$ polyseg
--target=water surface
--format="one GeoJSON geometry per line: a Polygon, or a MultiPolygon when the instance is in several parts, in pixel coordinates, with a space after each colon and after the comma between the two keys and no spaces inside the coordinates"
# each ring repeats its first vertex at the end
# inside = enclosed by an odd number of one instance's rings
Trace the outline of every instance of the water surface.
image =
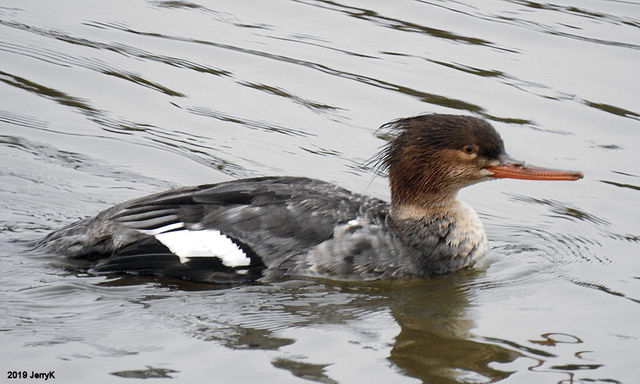
{"type": "Polygon", "coordinates": [[[1,367],[6,371],[55,371],[56,382],[157,382],[487,383],[636,383],[636,358],[640,345],[639,170],[636,149],[640,144],[640,83],[637,68],[640,57],[640,3],[631,1],[558,1],[551,3],[516,1],[266,1],[249,3],[196,1],[4,1],[0,5],[0,189],[1,367]],[[499,181],[471,186],[460,197],[479,211],[490,239],[491,251],[476,268],[428,280],[360,284],[298,279],[271,285],[223,288],[162,281],[91,276],[63,269],[55,257],[33,255],[26,244],[55,229],[128,199],[174,187],[266,175],[314,176],[386,200],[389,196],[385,177],[375,176],[365,164],[383,143],[373,132],[386,121],[427,112],[468,114],[488,119],[501,133],[511,156],[539,165],[582,170],[587,177],[578,183],[499,181]]]}

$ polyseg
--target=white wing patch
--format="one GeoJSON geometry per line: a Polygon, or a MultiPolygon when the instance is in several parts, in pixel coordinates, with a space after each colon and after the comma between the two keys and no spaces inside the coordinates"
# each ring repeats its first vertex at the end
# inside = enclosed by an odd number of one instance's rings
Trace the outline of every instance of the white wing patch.
{"type": "Polygon", "coordinates": [[[217,230],[178,230],[176,231],[154,234],[155,238],[167,247],[169,250],[180,258],[181,263],[187,262],[190,258],[201,257],[218,257],[226,267],[231,267],[246,266],[250,265],[251,260],[240,247],[229,238],[217,230]]]}

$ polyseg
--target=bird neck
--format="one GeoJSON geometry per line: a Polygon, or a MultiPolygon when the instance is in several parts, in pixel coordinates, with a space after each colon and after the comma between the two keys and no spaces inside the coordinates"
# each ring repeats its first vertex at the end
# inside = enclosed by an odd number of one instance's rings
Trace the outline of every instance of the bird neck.
{"type": "Polygon", "coordinates": [[[405,201],[397,202],[392,198],[390,213],[391,217],[396,220],[403,220],[407,219],[418,220],[436,216],[453,215],[462,209],[462,205],[456,198],[456,194],[451,195],[425,197],[411,201],[405,201]]]}

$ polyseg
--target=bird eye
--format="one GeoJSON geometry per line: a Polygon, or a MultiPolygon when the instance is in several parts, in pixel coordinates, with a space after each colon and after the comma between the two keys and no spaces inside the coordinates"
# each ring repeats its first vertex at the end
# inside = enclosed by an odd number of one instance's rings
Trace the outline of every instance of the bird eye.
{"type": "Polygon", "coordinates": [[[476,145],[468,144],[469,145],[465,145],[462,150],[465,154],[470,155],[475,154],[477,151],[477,147],[476,145]]]}

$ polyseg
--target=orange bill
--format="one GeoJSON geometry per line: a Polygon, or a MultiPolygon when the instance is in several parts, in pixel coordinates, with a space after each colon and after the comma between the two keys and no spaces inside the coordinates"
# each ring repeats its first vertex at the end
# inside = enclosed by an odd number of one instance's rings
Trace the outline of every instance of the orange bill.
{"type": "Polygon", "coordinates": [[[510,160],[494,166],[488,166],[485,169],[493,173],[490,177],[499,178],[524,179],[529,180],[567,180],[574,181],[583,178],[582,172],[576,171],[561,170],[544,168],[526,165],[523,163],[510,160]]]}

